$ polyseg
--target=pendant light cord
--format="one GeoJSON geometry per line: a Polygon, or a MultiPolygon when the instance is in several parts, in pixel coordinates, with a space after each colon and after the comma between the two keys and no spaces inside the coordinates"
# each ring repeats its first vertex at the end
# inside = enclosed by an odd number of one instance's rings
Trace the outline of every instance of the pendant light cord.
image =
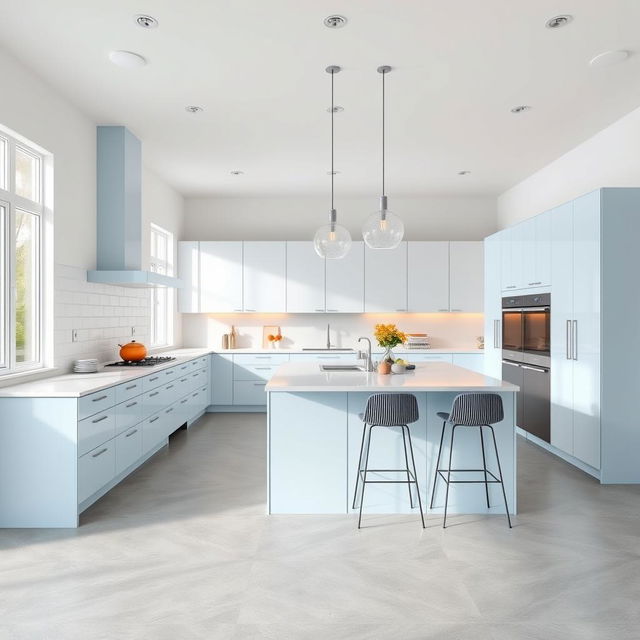
{"type": "Polygon", "coordinates": [[[385,79],[386,73],[383,72],[382,74],[382,195],[385,196],[385,129],[385,79]]]}
{"type": "Polygon", "coordinates": [[[334,210],[334,77],[335,73],[332,69],[331,74],[331,209],[334,210]]]}

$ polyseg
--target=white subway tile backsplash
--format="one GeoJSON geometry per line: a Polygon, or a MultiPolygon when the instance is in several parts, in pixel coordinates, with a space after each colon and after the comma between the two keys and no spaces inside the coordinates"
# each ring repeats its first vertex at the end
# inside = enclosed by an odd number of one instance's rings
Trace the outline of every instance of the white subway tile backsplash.
{"type": "Polygon", "coordinates": [[[148,290],[86,282],[86,270],[68,265],[55,264],[54,316],[54,366],[70,370],[75,359],[96,357],[101,362],[118,359],[119,343],[131,340],[131,326],[135,327],[137,341],[148,343],[150,335],[150,295],[148,290]],[[78,342],[72,342],[72,329],[78,330],[78,342]]]}

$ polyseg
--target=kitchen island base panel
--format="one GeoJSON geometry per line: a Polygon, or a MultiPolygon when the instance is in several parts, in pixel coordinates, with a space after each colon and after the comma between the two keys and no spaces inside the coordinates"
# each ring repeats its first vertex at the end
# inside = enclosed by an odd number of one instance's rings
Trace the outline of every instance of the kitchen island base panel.
{"type": "MultiPolygon", "coordinates": [[[[358,414],[362,412],[370,393],[312,392],[269,392],[269,416],[268,513],[273,514],[341,514],[356,513],[352,506],[363,426],[358,414]]],[[[423,506],[431,514],[443,513],[446,484],[438,482],[433,509],[428,508],[435,471],[443,420],[436,415],[438,411],[450,411],[456,392],[416,392],[421,419],[410,426],[423,506]]],[[[505,415],[504,421],[494,425],[510,512],[516,514],[516,469],[514,411],[514,393],[501,392],[505,415]]],[[[452,484],[449,493],[449,514],[504,514],[504,504],[499,484],[489,484],[491,508],[487,508],[484,484],[452,484]]],[[[406,485],[372,484],[366,487],[363,514],[417,513],[417,509],[411,509],[406,485]]],[[[405,468],[401,429],[390,427],[374,429],[368,468],[405,468]]],[[[452,466],[460,468],[481,468],[483,463],[478,428],[458,428],[456,433],[452,466]]],[[[440,468],[447,466],[451,427],[447,426],[440,468]]],[[[498,474],[492,447],[486,447],[488,468],[498,474]]],[[[472,477],[451,479],[476,479],[476,474],[464,474],[472,477]]]]}

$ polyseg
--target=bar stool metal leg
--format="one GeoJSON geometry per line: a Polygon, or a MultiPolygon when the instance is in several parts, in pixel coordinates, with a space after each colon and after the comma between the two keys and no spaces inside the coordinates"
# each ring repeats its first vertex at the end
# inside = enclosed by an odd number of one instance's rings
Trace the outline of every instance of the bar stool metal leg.
{"type": "Polygon", "coordinates": [[[372,435],[372,429],[377,425],[370,425],[369,430],[369,436],[367,441],[363,480],[362,481],[362,490],[361,494],[360,503],[358,523],[358,529],[362,528],[361,527],[361,522],[365,491],[368,465],[369,454],[372,435]]]}
{"type": "Polygon", "coordinates": [[[356,505],[359,483],[360,485],[360,479],[362,467],[362,460],[364,448],[366,434],[367,428],[367,424],[363,422],[363,429],[361,445],[359,457],[358,467],[352,507],[354,509],[356,509],[356,505]]]}
{"type": "Polygon", "coordinates": [[[481,424],[479,427],[482,455],[484,475],[485,490],[486,494],[487,508],[490,508],[489,495],[488,485],[487,466],[486,462],[484,442],[483,433],[483,427],[481,424]]]}
{"type": "Polygon", "coordinates": [[[431,499],[430,504],[430,508],[433,508],[435,493],[439,474],[438,473],[441,457],[443,442],[445,433],[446,425],[446,421],[443,421],[442,431],[441,436],[437,459],[436,468],[436,472],[433,483],[431,499]]]}
{"type": "Polygon", "coordinates": [[[417,473],[411,437],[408,425],[404,425],[402,428],[407,430],[407,435],[411,456],[413,470],[413,474],[415,482],[418,505],[419,505],[421,520],[423,529],[425,528],[425,524],[424,515],[419,488],[419,484],[417,478],[417,473]]]}
{"type": "Polygon", "coordinates": [[[450,483],[450,478],[452,459],[453,449],[455,430],[457,425],[453,424],[452,427],[451,439],[449,457],[448,471],[447,476],[446,487],[445,504],[444,513],[443,528],[446,528],[446,524],[448,503],[448,499],[450,483]]]}
{"type": "MultiPolygon", "coordinates": [[[[405,461],[407,481],[407,485],[409,494],[410,502],[410,506],[412,509],[414,508],[412,491],[411,488],[411,480],[409,468],[409,464],[407,450],[407,444],[405,436],[405,424],[400,426],[402,433],[405,461]]],[[[414,469],[414,477],[416,480],[417,485],[417,477],[415,474],[415,467],[414,469]]],[[[408,432],[408,426],[407,429],[408,432]]]]}
{"type": "Polygon", "coordinates": [[[490,428],[494,444],[495,452],[499,475],[499,479],[503,494],[504,501],[505,507],[509,528],[512,528],[507,500],[505,486],[504,488],[503,476],[500,462],[498,452],[496,439],[494,430],[491,425],[485,425],[490,428]]]}

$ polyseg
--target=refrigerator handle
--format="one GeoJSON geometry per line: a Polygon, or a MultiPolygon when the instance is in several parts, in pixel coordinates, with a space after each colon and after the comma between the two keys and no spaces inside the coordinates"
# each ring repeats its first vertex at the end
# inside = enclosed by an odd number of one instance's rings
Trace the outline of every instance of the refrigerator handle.
{"type": "Polygon", "coordinates": [[[573,319],[573,360],[578,360],[578,321],[573,319]]]}
{"type": "Polygon", "coordinates": [[[571,320],[566,320],[566,359],[571,361],[572,357],[572,329],[571,320]]]}

